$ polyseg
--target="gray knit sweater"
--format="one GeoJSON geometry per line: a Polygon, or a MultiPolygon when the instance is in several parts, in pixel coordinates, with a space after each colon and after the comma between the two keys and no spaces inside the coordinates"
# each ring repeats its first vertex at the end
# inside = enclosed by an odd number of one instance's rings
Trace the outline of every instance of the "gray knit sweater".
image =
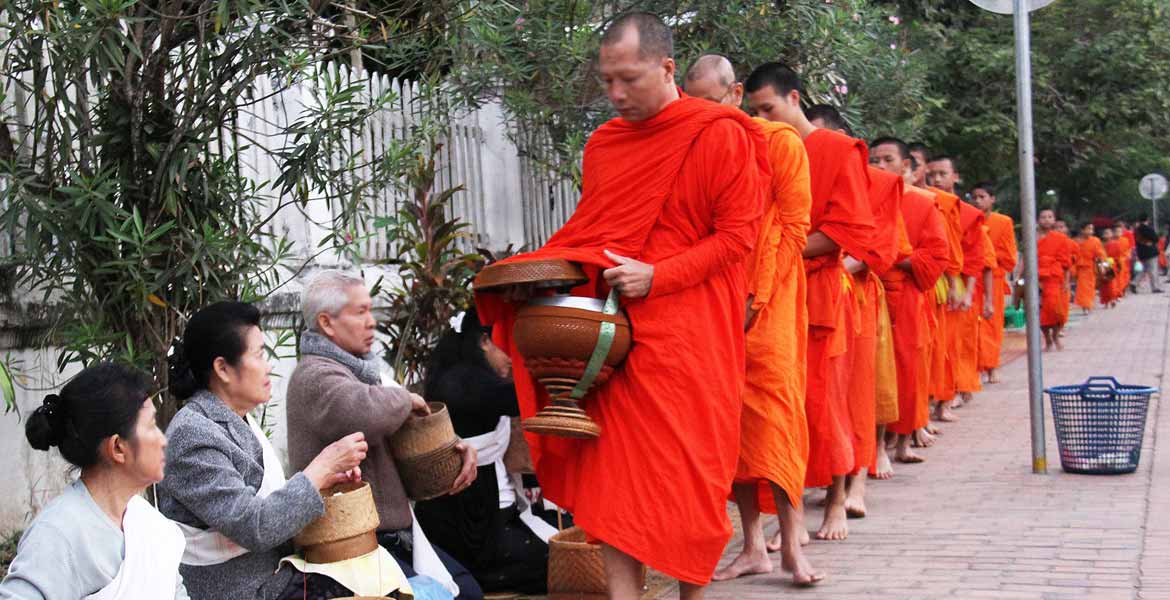
{"type": "Polygon", "coordinates": [[[335,360],[319,355],[302,355],[290,378],[286,401],[289,460],[292,469],[302,469],[325,447],[340,438],[358,431],[363,432],[369,445],[367,456],[361,465],[363,479],[371,484],[380,519],[379,532],[406,529],[412,525],[408,500],[393,459],[388,441],[407,419],[411,410],[410,394],[402,389],[363,382],[350,368],[335,360]]]}
{"type": "Polygon", "coordinates": [[[302,473],[293,474],[283,488],[262,499],[255,496],[263,478],[262,448],[247,423],[210,392],[202,391],[192,397],[167,428],[166,468],[164,480],[158,485],[160,511],[172,520],[199,528],[218,531],[250,552],[221,564],[202,567],[183,565],[179,568],[191,597],[200,600],[241,600],[274,598],[291,581],[292,569],[277,570],[279,559],[292,552],[291,538],[312,521],[324,513],[324,504],[314,484],[302,473]]]}

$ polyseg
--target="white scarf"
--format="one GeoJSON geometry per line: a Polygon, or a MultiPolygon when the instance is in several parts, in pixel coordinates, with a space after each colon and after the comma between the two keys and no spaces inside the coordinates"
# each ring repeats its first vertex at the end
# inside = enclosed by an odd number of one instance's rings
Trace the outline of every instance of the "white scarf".
{"type": "Polygon", "coordinates": [[[99,591],[87,596],[85,600],[136,600],[144,598],[171,599],[175,597],[179,575],[178,570],[180,560],[184,553],[184,538],[178,528],[141,497],[135,495],[130,501],[123,516],[124,552],[123,562],[113,580],[99,591]]]}
{"type": "MultiPolygon", "coordinates": [[[[550,537],[556,533],[556,529],[534,514],[532,508],[518,491],[523,489],[520,474],[508,474],[502,460],[511,439],[511,419],[503,415],[492,432],[468,438],[463,441],[476,448],[478,455],[477,466],[494,465],[496,475],[499,480],[511,479],[513,498],[500,497],[500,504],[504,505],[506,500],[511,500],[506,505],[517,504],[520,511],[520,519],[530,531],[547,544],[550,537]]],[[[501,495],[505,493],[505,488],[499,485],[501,495]]]]}
{"type": "MultiPolygon", "coordinates": [[[[204,530],[181,523],[177,523],[186,538],[186,546],[182,561],[186,565],[205,566],[220,564],[247,553],[249,551],[216,530],[204,530]]],[[[286,477],[276,451],[253,417],[249,414],[246,419],[251,430],[262,448],[264,475],[256,497],[263,499],[286,485],[286,477]]]]}

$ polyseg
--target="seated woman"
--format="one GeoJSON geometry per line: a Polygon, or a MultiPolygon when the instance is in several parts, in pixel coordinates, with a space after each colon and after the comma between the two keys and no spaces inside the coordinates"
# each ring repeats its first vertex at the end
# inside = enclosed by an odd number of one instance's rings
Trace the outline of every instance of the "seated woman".
{"type": "Polygon", "coordinates": [[[529,594],[544,594],[547,586],[548,539],[557,529],[533,513],[523,498],[520,477],[506,472],[502,458],[510,440],[511,417],[518,416],[517,397],[510,377],[511,362],[508,356],[490,340],[490,330],[480,325],[474,307],[442,337],[431,358],[425,384],[426,398],[446,404],[456,433],[478,450],[478,477],[469,488],[457,494],[418,503],[415,513],[426,534],[468,568],[485,592],[508,591],[529,594]]]}
{"type": "Polygon", "coordinates": [[[170,362],[172,390],[187,403],[168,426],[167,474],[158,487],[161,512],[179,524],[188,542],[180,570],[192,596],[200,600],[221,600],[349,597],[355,595],[332,578],[316,574],[302,574],[280,560],[292,551],[291,539],[325,511],[320,491],[361,477],[356,469],[368,447],[360,433],[351,434],[327,446],[303,470],[286,479],[275,450],[248,412],[271,399],[270,370],[256,307],[241,302],[222,302],[210,305],[192,316],[170,362]]]}
{"type": "Polygon", "coordinates": [[[148,377],[126,366],[104,363],[88,367],[66,384],[59,395],[50,394],[26,422],[26,436],[32,448],[45,451],[56,445],[63,457],[80,470],[80,477],[41,511],[21,537],[16,556],[0,586],[0,598],[21,600],[171,598],[186,600],[188,596],[178,569],[184,546],[183,533],[140,496],[144,489],[163,478],[165,437],[156,424],[148,377]]]}

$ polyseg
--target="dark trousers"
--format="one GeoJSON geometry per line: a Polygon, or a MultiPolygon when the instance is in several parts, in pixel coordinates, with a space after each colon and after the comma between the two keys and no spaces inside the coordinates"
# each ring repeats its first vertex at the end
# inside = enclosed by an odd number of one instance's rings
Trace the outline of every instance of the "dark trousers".
{"type": "MultiPolygon", "coordinates": [[[[483,592],[472,574],[461,564],[442,549],[432,544],[433,549],[460,589],[459,600],[483,600],[483,592]]],[[[409,578],[418,575],[413,568],[413,547],[403,539],[402,532],[378,532],[378,543],[389,552],[395,558],[405,575],[409,578]]]]}

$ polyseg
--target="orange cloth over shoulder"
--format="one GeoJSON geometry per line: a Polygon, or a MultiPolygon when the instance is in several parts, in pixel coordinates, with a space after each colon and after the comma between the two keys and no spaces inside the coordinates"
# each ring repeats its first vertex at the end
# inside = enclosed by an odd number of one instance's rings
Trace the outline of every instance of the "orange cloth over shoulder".
{"type": "Polygon", "coordinates": [[[1069,262],[1065,269],[1068,273],[1070,284],[1062,289],[1061,315],[1062,321],[1067,322],[1070,314],[1073,297],[1072,298],[1071,281],[1076,280],[1079,256],[1079,246],[1077,242],[1066,235],[1069,259],[1069,262]]]}
{"type": "Polygon", "coordinates": [[[735,478],[738,483],[757,483],[759,507],[768,512],[777,511],[770,483],[782,488],[792,506],[797,506],[803,492],[809,448],[805,402],[807,333],[806,280],[802,256],[810,223],[811,196],[808,157],[799,133],[790,125],[757,119],[767,138],[767,155],[772,171],[767,207],[753,254],[749,262],[749,288],[753,309],[759,311],[746,335],[746,383],[743,398],[739,460],[735,478]]]}
{"type": "Polygon", "coordinates": [[[942,215],[929,191],[910,186],[902,197],[901,211],[912,250],[908,258],[909,268],[897,267],[885,273],[882,278],[886,290],[893,330],[899,406],[899,418],[887,428],[896,433],[906,435],[927,424],[929,416],[928,396],[929,360],[923,360],[929,353],[935,325],[933,310],[935,284],[943,272],[949,258],[947,235],[942,215]]]}
{"type": "MultiPolygon", "coordinates": [[[[938,326],[934,331],[935,338],[931,359],[930,394],[938,401],[949,401],[954,397],[957,350],[955,346],[953,317],[946,303],[935,307],[938,326]]],[[[962,247],[963,229],[960,220],[960,199],[955,195],[937,188],[929,187],[935,194],[936,202],[942,214],[947,234],[949,253],[948,261],[944,273],[957,278],[961,275],[964,263],[964,256],[962,247]]]]}
{"type": "Polygon", "coordinates": [[[1078,257],[1076,271],[1077,288],[1075,302],[1078,306],[1086,310],[1092,309],[1095,301],[1098,274],[1097,262],[1108,258],[1104,245],[1098,237],[1090,235],[1081,240],[1078,245],[1078,257]]]}
{"type": "Polygon", "coordinates": [[[1042,236],[1037,242],[1038,273],[1041,295],[1041,326],[1048,327],[1063,325],[1067,315],[1064,311],[1065,289],[1065,273],[1071,263],[1071,257],[1068,237],[1056,231],[1052,231],[1042,236]]]}
{"type": "MultiPolygon", "coordinates": [[[[647,297],[623,303],[632,326],[633,344],[625,361],[606,384],[585,398],[582,407],[603,430],[599,439],[583,440],[527,435],[544,494],[573,513],[576,521],[586,532],[655,569],[688,583],[706,584],[733,532],[726,514],[726,496],[734,477],[739,451],[740,410],[744,381],[744,304],[747,293],[746,260],[756,242],[770,174],[764,137],[760,127],[741,111],[683,95],[650,119],[636,122],[613,118],[592,134],[584,152],[582,197],[572,217],[540,250],[510,258],[510,262],[559,257],[584,263],[594,282],[573,292],[598,297],[608,292],[598,271],[613,264],[602,255],[605,249],[655,265],[651,292],[647,297]]],[[[493,337],[511,356],[521,417],[531,417],[549,398],[537,387],[510,339],[515,306],[493,293],[478,293],[480,319],[493,326],[493,337]]]]}
{"type": "Polygon", "coordinates": [[[848,474],[854,470],[852,431],[848,399],[849,366],[846,359],[849,339],[848,331],[855,323],[856,304],[846,292],[846,275],[841,262],[842,253],[855,257],[866,257],[871,248],[874,231],[873,213],[868,198],[869,179],[867,170],[868,154],[864,143],[834,131],[816,129],[804,141],[809,157],[812,198],[810,234],[821,232],[840,246],[840,251],[805,259],[809,321],[807,364],[806,406],[810,443],[806,487],[818,487],[830,484],[832,476],[848,474]]]}
{"type": "Polygon", "coordinates": [[[979,370],[987,370],[997,368],[1000,363],[1000,356],[1004,335],[1004,315],[1008,290],[1007,278],[1015,269],[1018,258],[1018,252],[1013,220],[1006,215],[993,212],[987,215],[986,225],[994,249],[996,266],[993,270],[993,313],[991,319],[981,321],[979,353],[979,370]]]}

